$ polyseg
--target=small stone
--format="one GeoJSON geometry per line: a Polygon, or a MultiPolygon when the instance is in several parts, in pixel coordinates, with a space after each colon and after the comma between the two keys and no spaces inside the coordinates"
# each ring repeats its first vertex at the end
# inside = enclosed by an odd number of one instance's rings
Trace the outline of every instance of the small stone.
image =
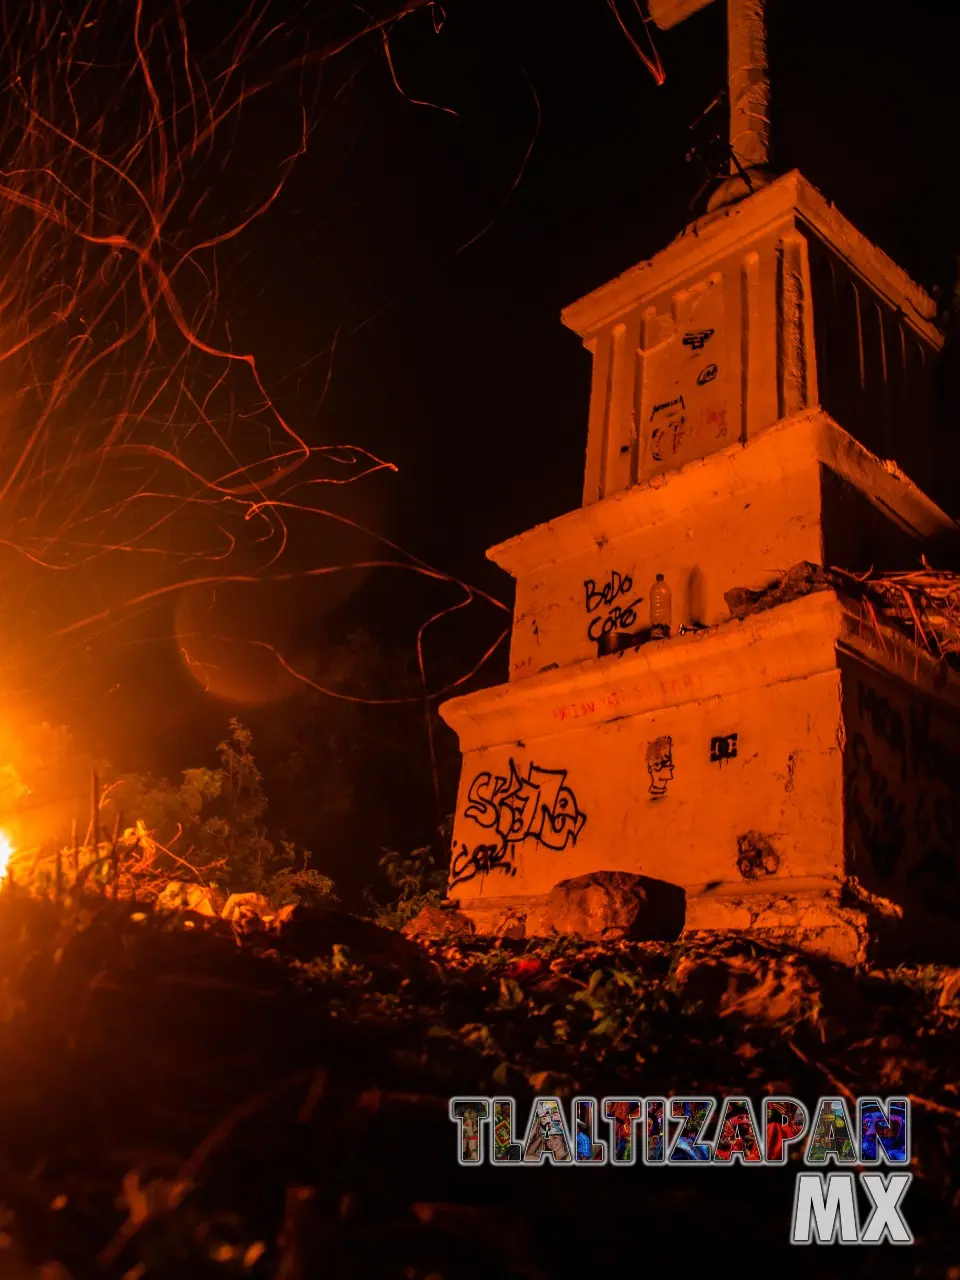
{"type": "Polygon", "coordinates": [[[257,893],[249,892],[231,894],[222,909],[221,916],[225,920],[239,923],[244,920],[257,919],[265,922],[272,921],[276,914],[276,910],[265,896],[257,893]]]}
{"type": "Polygon", "coordinates": [[[527,917],[525,912],[511,909],[501,915],[494,928],[494,937],[499,940],[516,941],[522,941],[532,935],[528,933],[527,924],[527,917]]]}
{"type": "Polygon", "coordinates": [[[424,906],[418,914],[404,926],[402,932],[406,937],[420,941],[438,941],[452,938],[472,935],[475,930],[473,922],[457,910],[446,909],[434,904],[424,906]]]}
{"type": "Polygon", "coordinates": [[[215,917],[220,916],[227,898],[222,892],[211,886],[204,886],[193,882],[169,881],[159,896],[156,905],[159,910],[188,910],[204,916],[215,917]]]}

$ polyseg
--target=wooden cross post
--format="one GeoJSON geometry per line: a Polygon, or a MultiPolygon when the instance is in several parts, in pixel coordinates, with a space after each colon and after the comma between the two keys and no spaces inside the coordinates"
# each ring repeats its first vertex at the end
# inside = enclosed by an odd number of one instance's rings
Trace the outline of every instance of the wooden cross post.
{"type": "MultiPolygon", "coordinates": [[[[730,177],[710,200],[709,209],[715,209],[741,198],[770,180],[769,162],[770,148],[769,99],[770,93],[764,12],[765,0],[727,0],[730,171],[730,177]]],[[[672,28],[709,4],[713,0],[649,0],[650,15],[660,29],[672,28]]]]}

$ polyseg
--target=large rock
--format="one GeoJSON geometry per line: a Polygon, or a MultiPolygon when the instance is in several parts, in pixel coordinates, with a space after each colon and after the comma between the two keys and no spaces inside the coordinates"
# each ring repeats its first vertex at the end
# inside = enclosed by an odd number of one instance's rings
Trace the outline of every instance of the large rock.
{"type": "Polygon", "coordinates": [[[686,908],[686,894],[680,886],[646,876],[617,871],[598,871],[559,882],[546,894],[464,899],[458,902],[459,913],[472,922],[478,934],[502,939],[521,940],[558,934],[575,935],[589,941],[614,941],[622,939],[641,941],[675,941],[683,931],[686,908]]]}
{"type": "Polygon", "coordinates": [[[417,965],[426,960],[425,954],[416,942],[406,937],[399,931],[382,927],[371,920],[338,910],[297,905],[278,919],[277,947],[284,954],[302,960],[328,956],[335,945],[345,947],[351,962],[368,964],[397,963],[404,965],[417,965]]]}
{"type": "Polygon", "coordinates": [[[625,938],[675,938],[683,927],[684,897],[682,890],[647,877],[616,871],[598,871],[559,882],[549,893],[531,901],[525,920],[527,937],[544,936],[553,932],[577,935],[589,941],[613,941],[625,938]]]}

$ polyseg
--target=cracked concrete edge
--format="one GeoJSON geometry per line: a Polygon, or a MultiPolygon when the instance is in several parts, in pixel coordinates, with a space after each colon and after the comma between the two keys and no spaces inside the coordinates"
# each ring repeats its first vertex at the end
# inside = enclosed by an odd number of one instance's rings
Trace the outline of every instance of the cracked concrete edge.
{"type": "Polygon", "coordinates": [[[726,920],[715,918],[710,926],[701,921],[684,929],[680,941],[688,941],[737,935],[795,948],[799,952],[819,956],[854,968],[867,961],[872,937],[865,913],[846,908],[830,908],[821,903],[807,905],[796,903],[791,911],[773,908],[749,911],[745,906],[731,913],[726,920]]]}
{"type": "MultiPolygon", "coordinates": [[[[687,922],[678,939],[682,941],[738,934],[794,947],[799,951],[822,956],[850,966],[866,962],[871,938],[868,917],[864,912],[841,906],[822,896],[803,898],[795,896],[746,894],[708,900],[693,898],[688,900],[687,922]]],[[[490,900],[489,906],[478,899],[458,906],[459,913],[471,920],[478,934],[520,940],[547,934],[527,933],[528,920],[535,920],[550,895],[532,895],[527,898],[490,900]]]]}

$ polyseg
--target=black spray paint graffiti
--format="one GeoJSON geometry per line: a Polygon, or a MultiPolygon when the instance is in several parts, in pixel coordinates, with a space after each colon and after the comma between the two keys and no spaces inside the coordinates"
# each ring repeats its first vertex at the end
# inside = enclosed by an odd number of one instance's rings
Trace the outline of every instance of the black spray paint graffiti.
{"type": "Polygon", "coordinates": [[[706,366],[704,368],[697,377],[697,386],[704,386],[708,384],[716,378],[718,373],[718,365],[714,363],[706,366]]]}
{"type": "Polygon", "coordinates": [[[710,747],[710,762],[718,762],[722,765],[726,761],[736,758],[738,737],[737,733],[727,735],[712,737],[710,747]]]}
{"type": "Polygon", "coordinates": [[[623,599],[632,591],[633,583],[631,576],[613,570],[609,579],[602,587],[598,588],[595,580],[587,578],[584,582],[586,612],[596,614],[589,623],[587,633],[589,640],[595,642],[615,630],[626,630],[636,625],[637,620],[636,607],[644,598],[639,595],[627,603],[623,599]],[[609,612],[602,614],[596,612],[605,607],[609,612]]]}
{"type": "Polygon", "coordinates": [[[482,878],[494,871],[500,871],[508,876],[515,876],[517,869],[513,861],[513,849],[508,845],[477,845],[471,851],[465,843],[461,843],[459,850],[454,843],[451,867],[450,887],[473,880],[478,877],[482,878]]]}
{"type": "Polygon", "coordinates": [[[676,454],[684,438],[686,421],[684,400],[682,395],[671,400],[655,405],[651,413],[651,422],[656,422],[651,431],[651,452],[655,461],[663,461],[669,454],[676,454]],[[661,413],[663,417],[656,421],[661,413]]]}
{"type": "Polygon", "coordinates": [[[566,784],[567,770],[546,770],[532,764],[528,766],[526,777],[522,777],[511,759],[509,779],[485,771],[477,774],[470,787],[464,817],[473,819],[479,826],[496,831],[496,842],[470,848],[463,843],[453,851],[450,887],[498,871],[508,876],[516,875],[514,856],[517,847],[528,839],[557,852],[576,842],[587,820],[587,815],[579,809],[575,794],[566,784]]]}
{"type": "Polygon", "coordinates": [[[714,330],[710,329],[686,333],[682,340],[684,346],[690,347],[693,352],[699,352],[714,335],[714,330]]]}
{"type": "Polygon", "coordinates": [[[738,851],[737,864],[740,875],[747,880],[757,879],[761,875],[775,875],[780,866],[781,860],[769,837],[754,831],[750,831],[738,837],[738,851]]]}
{"type": "Polygon", "coordinates": [[[662,736],[648,743],[646,756],[647,768],[650,778],[649,795],[657,800],[667,794],[668,783],[672,781],[674,776],[674,767],[672,755],[672,737],[662,736]]]}

